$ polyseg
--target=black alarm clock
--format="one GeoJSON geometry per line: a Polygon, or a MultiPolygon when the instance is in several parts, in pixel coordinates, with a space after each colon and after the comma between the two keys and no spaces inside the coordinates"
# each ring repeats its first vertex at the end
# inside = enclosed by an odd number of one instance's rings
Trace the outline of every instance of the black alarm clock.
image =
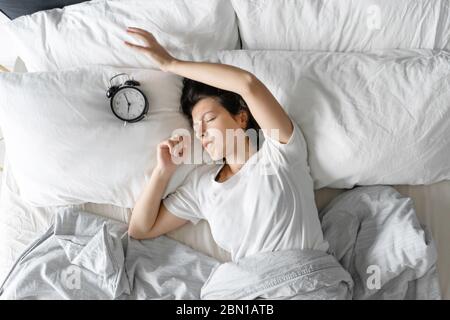
{"type": "Polygon", "coordinates": [[[149,107],[148,100],[144,93],[138,88],[141,84],[138,81],[131,79],[129,75],[125,73],[114,75],[110,80],[110,88],[107,90],[106,95],[110,100],[111,110],[118,119],[131,123],[137,122],[143,119],[147,114],[149,107]],[[127,76],[128,80],[119,85],[112,85],[112,80],[120,76],[127,76]]]}

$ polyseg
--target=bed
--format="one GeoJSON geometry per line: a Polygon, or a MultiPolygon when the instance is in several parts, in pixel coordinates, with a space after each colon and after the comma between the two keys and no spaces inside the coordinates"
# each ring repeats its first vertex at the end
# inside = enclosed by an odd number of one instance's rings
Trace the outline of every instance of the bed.
{"type": "MultiPolygon", "coordinates": [[[[12,173],[10,168],[15,165],[9,161],[7,153],[2,155],[3,163],[0,205],[0,235],[2,244],[0,254],[0,275],[5,275],[19,255],[34,239],[47,230],[52,222],[55,210],[59,210],[62,206],[35,206],[23,199],[16,180],[12,173]]],[[[439,280],[443,298],[450,300],[450,252],[446,246],[450,241],[450,233],[446,228],[450,223],[450,180],[428,185],[398,185],[394,186],[400,193],[413,199],[418,218],[423,225],[429,228],[436,242],[438,253],[438,260],[439,280]]],[[[230,261],[230,254],[214,243],[208,223],[203,221],[196,225],[189,224],[180,229],[170,233],[170,237],[222,262],[230,261]]],[[[67,205],[69,207],[88,211],[109,218],[127,223],[132,210],[116,205],[87,202],[67,205]]],[[[321,188],[315,191],[315,200],[319,210],[325,208],[332,199],[346,191],[345,189],[329,188],[321,188]]],[[[0,62],[9,69],[18,72],[27,72],[26,66],[17,58],[16,53],[12,53],[13,58],[9,57],[0,62]]],[[[31,71],[37,71],[37,60],[27,55],[24,60],[31,61],[30,66],[31,71]]],[[[151,68],[151,66],[142,65],[142,61],[136,60],[134,64],[151,68]]],[[[238,16],[243,13],[244,8],[236,8],[238,16]]],[[[240,21],[240,27],[246,29],[245,20],[240,21]]],[[[66,61],[59,60],[55,65],[63,66],[66,61]]],[[[261,49],[264,44],[254,44],[256,49],[261,49]]],[[[251,46],[252,42],[244,41],[243,46],[251,46]]],[[[231,38],[229,43],[234,44],[237,39],[231,38]]],[[[79,64],[87,63],[80,58],[79,64]]]]}
{"type": "MultiPolygon", "coordinates": [[[[11,267],[21,254],[52,225],[55,215],[62,208],[48,207],[32,207],[21,198],[13,177],[8,168],[7,159],[3,172],[0,203],[1,256],[0,274],[4,278],[10,272],[11,267]]],[[[448,220],[447,208],[448,202],[437,199],[445,199],[445,195],[449,193],[450,183],[446,182],[424,187],[396,186],[396,189],[405,195],[413,198],[420,222],[429,228],[436,242],[438,253],[438,264],[439,284],[442,291],[442,298],[448,299],[447,289],[449,282],[446,272],[440,272],[440,270],[447,270],[449,256],[445,245],[449,239],[446,227],[448,220]]],[[[168,234],[168,237],[180,242],[195,250],[223,263],[230,261],[230,254],[218,246],[212,237],[209,225],[206,221],[202,221],[195,225],[190,223],[183,227],[168,234]]],[[[87,203],[76,206],[70,206],[66,208],[82,210],[113,220],[128,223],[132,210],[111,205],[87,203]]],[[[345,190],[331,189],[316,190],[316,201],[318,208],[323,209],[334,198],[345,190]]],[[[179,298],[189,298],[184,295],[179,298]]]]}

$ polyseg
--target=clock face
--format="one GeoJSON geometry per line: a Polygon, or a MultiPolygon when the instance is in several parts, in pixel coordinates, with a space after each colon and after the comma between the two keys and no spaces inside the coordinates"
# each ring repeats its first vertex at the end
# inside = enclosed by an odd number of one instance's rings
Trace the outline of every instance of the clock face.
{"type": "Polygon", "coordinates": [[[111,101],[111,105],[112,109],[115,114],[119,119],[131,122],[140,118],[147,110],[147,102],[146,98],[142,92],[138,89],[133,87],[123,87],[116,92],[111,101]]]}

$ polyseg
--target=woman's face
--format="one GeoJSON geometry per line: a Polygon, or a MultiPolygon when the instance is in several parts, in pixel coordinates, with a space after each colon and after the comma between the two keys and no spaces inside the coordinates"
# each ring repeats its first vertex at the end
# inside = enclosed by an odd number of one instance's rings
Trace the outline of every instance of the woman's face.
{"type": "Polygon", "coordinates": [[[203,147],[214,161],[219,160],[233,153],[235,149],[234,148],[235,139],[231,139],[238,131],[242,132],[246,125],[247,117],[246,111],[234,116],[215,99],[211,97],[206,97],[208,98],[201,99],[194,107],[192,111],[193,126],[196,136],[200,141],[203,147]],[[227,131],[229,137],[227,140],[227,131]]]}

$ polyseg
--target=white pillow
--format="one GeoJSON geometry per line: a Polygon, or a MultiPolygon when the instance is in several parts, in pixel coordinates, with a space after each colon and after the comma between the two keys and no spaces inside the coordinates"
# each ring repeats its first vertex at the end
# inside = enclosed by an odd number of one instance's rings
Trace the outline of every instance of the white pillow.
{"type": "MultiPolygon", "coordinates": [[[[156,162],[156,144],[172,135],[174,129],[182,128],[190,130],[189,123],[179,111],[179,102],[182,86],[181,78],[172,74],[153,70],[119,69],[104,67],[86,67],[58,72],[26,73],[0,73],[0,124],[5,140],[6,149],[21,196],[33,206],[44,206],[78,204],[87,202],[113,204],[122,207],[132,208],[156,162]],[[115,117],[105,94],[111,76],[126,71],[135,79],[141,82],[141,88],[149,100],[149,118],[142,121],[124,126],[124,122],[115,117]]],[[[166,190],[165,195],[175,190],[194,166],[187,164],[180,166],[166,190]]]]}
{"type": "Polygon", "coordinates": [[[237,14],[243,49],[274,50],[313,50],[336,51],[369,51],[375,49],[409,48],[440,49],[445,48],[450,49],[450,9],[449,0],[341,0],[337,1],[323,0],[255,0],[249,1],[231,0],[237,14]]]}
{"type": "Polygon", "coordinates": [[[6,31],[5,22],[0,20],[0,73],[3,71],[1,67],[3,67],[11,71],[14,69],[14,65],[16,61],[18,56],[17,51],[14,45],[12,45],[13,41],[11,35],[6,31]]]}
{"type": "Polygon", "coordinates": [[[284,51],[225,51],[218,54],[221,62],[237,66],[252,72],[267,85],[293,119],[300,125],[308,145],[309,162],[316,189],[324,187],[349,188],[355,185],[392,184],[429,184],[450,178],[450,53],[424,50],[398,50],[386,55],[379,54],[294,52],[284,51]]]}
{"type": "Polygon", "coordinates": [[[142,0],[96,0],[65,7],[61,9],[54,9],[20,17],[9,23],[9,31],[16,39],[19,52],[29,71],[53,71],[92,64],[101,64],[120,67],[141,67],[150,68],[155,65],[148,57],[125,46],[123,40],[139,41],[125,32],[128,26],[140,27],[154,33],[155,37],[176,57],[186,59],[199,60],[213,52],[224,49],[237,49],[239,38],[234,10],[229,2],[225,0],[158,0],[154,1],[142,0]]]}

